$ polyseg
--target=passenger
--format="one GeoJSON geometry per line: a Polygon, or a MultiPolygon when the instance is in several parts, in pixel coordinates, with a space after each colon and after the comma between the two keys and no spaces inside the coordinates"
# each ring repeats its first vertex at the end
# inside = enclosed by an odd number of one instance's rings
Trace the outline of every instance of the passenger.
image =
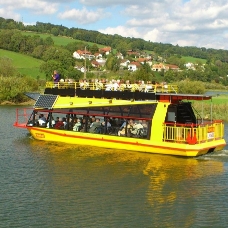
{"type": "Polygon", "coordinates": [[[111,81],[104,86],[106,87],[105,91],[111,91],[112,89],[112,81],[111,81]]]}
{"type": "Polygon", "coordinates": [[[132,129],[130,131],[133,137],[134,136],[139,136],[137,135],[142,134],[143,130],[143,127],[142,122],[140,119],[139,122],[134,124],[132,127],[132,129]]]}
{"type": "Polygon", "coordinates": [[[69,130],[73,130],[73,119],[71,118],[69,118],[69,122],[66,123],[65,128],[65,129],[69,130]]]}
{"type": "Polygon", "coordinates": [[[121,124],[120,129],[121,130],[126,126],[127,122],[127,120],[123,120],[125,121],[121,124]]]}
{"type": "Polygon", "coordinates": [[[117,134],[119,135],[117,136],[126,136],[130,137],[131,135],[131,130],[133,127],[134,123],[132,119],[131,118],[128,122],[127,126],[126,123],[126,122],[122,124],[123,128],[119,130],[117,134]]]}
{"type": "Polygon", "coordinates": [[[64,128],[65,129],[66,129],[67,121],[65,117],[63,117],[62,120],[63,120],[64,128]]]}
{"type": "Polygon", "coordinates": [[[79,118],[77,119],[76,119],[73,127],[73,131],[80,131],[82,126],[81,119],[79,118]]]}
{"type": "MultiPolygon", "coordinates": [[[[54,127],[55,123],[55,121],[53,117],[52,118],[51,123],[51,127],[52,129],[54,127]]],[[[50,128],[50,126],[48,125],[50,125],[48,120],[47,124],[47,128],[50,128]]]]}
{"type": "Polygon", "coordinates": [[[117,122],[115,118],[110,117],[109,121],[111,125],[111,126],[116,127],[118,126],[117,122]]]}
{"type": "Polygon", "coordinates": [[[59,122],[59,117],[56,117],[55,124],[58,122],[59,122]]]}
{"type": "Polygon", "coordinates": [[[126,83],[126,89],[130,90],[132,87],[132,86],[129,80],[127,80],[126,83]]]}
{"type": "Polygon", "coordinates": [[[60,80],[60,76],[57,71],[58,70],[54,70],[52,77],[53,79],[54,84],[54,88],[59,86],[58,85],[58,84],[60,80]]]}
{"type": "Polygon", "coordinates": [[[144,128],[148,128],[148,124],[146,120],[142,120],[142,124],[144,128]]]}
{"type": "Polygon", "coordinates": [[[95,79],[95,90],[101,90],[103,87],[103,82],[102,84],[101,80],[95,79]]]}
{"type": "Polygon", "coordinates": [[[46,126],[47,121],[43,114],[40,114],[39,117],[38,122],[39,126],[43,127],[47,127],[46,126]]]}
{"type": "Polygon", "coordinates": [[[107,120],[108,121],[105,121],[102,122],[101,124],[102,128],[102,133],[109,132],[110,132],[110,130],[112,126],[110,122],[110,120],[108,117],[107,120]],[[106,126],[106,131],[105,130],[105,124],[106,126]],[[107,122],[107,126],[106,123],[106,122],[107,122]]]}
{"type": "MultiPolygon", "coordinates": [[[[86,118],[85,116],[82,120],[82,124],[81,129],[80,131],[83,132],[87,132],[86,125],[86,118]]],[[[88,126],[87,127],[88,129],[88,126]]]]}
{"type": "Polygon", "coordinates": [[[144,81],[141,81],[139,85],[139,91],[141,92],[145,92],[145,90],[146,86],[144,81]]]}
{"type": "Polygon", "coordinates": [[[96,119],[95,116],[91,116],[93,117],[89,120],[89,127],[91,128],[93,123],[97,120],[96,119]]]}
{"type": "Polygon", "coordinates": [[[167,93],[168,91],[168,86],[166,82],[164,82],[163,85],[164,92],[167,93]]]}
{"type": "Polygon", "coordinates": [[[101,131],[101,126],[100,119],[98,118],[96,118],[96,121],[91,124],[89,131],[91,133],[100,133],[101,131]]]}
{"type": "Polygon", "coordinates": [[[59,121],[55,124],[54,128],[57,129],[64,129],[64,124],[62,118],[59,118],[59,121]]]}
{"type": "Polygon", "coordinates": [[[113,80],[112,83],[112,89],[113,91],[117,91],[119,89],[119,85],[117,81],[115,80],[113,80]]]}

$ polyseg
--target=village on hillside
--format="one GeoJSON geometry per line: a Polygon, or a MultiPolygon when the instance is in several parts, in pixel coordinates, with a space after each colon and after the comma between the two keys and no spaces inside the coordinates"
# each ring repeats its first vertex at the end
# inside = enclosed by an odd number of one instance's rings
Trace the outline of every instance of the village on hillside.
{"type": "MultiPolygon", "coordinates": [[[[128,56],[134,56],[134,61],[130,61],[129,59],[125,59],[122,53],[119,53],[119,52],[115,54],[116,58],[120,59],[120,68],[125,69],[126,69],[133,72],[139,69],[142,65],[146,63],[150,66],[152,71],[156,71],[159,72],[163,71],[166,72],[170,70],[176,71],[180,71],[180,69],[177,65],[167,64],[166,65],[166,60],[163,58],[158,56],[158,60],[154,64],[153,62],[153,58],[151,55],[144,53],[143,54],[139,52],[131,50],[128,50],[127,53],[128,56]]],[[[73,57],[76,59],[81,60],[85,60],[90,61],[91,65],[94,69],[98,69],[98,70],[105,67],[105,65],[107,58],[110,53],[112,53],[112,48],[110,47],[102,47],[104,48],[100,48],[98,52],[93,54],[85,48],[84,50],[78,50],[73,53],[73,57]]],[[[194,64],[189,62],[185,64],[186,69],[188,69],[195,70],[195,66],[194,64]]],[[[84,73],[85,71],[85,66],[84,64],[82,65],[76,65],[75,68],[80,71],[84,73]]]]}

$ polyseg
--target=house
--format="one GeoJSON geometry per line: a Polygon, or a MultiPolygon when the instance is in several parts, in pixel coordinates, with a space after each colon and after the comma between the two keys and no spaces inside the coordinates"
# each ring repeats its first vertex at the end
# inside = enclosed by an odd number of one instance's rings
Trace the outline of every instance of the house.
{"type": "Polygon", "coordinates": [[[98,61],[94,60],[93,61],[92,59],[91,64],[94,68],[98,68],[101,67],[101,66],[98,61]]]}
{"type": "Polygon", "coordinates": [[[110,54],[112,50],[111,47],[103,47],[105,48],[100,48],[99,51],[99,53],[103,54],[108,55],[110,54]]]}
{"type": "Polygon", "coordinates": [[[83,59],[87,58],[91,59],[94,58],[94,57],[90,51],[82,50],[78,50],[73,53],[73,57],[77,59],[83,59]]]}
{"type": "Polygon", "coordinates": [[[130,60],[126,59],[122,59],[124,60],[121,60],[120,66],[125,67],[127,67],[130,62],[130,60]]]}
{"type": "Polygon", "coordinates": [[[124,59],[123,54],[119,52],[119,53],[116,54],[116,56],[118,59],[122,59],[123,60],[124,59]]]}
{"type": "Polygon", "coordinates": [[[143,64],[148,61],[147,60],[146,58],[139,58],[138,57],[137,62],[141,62],[139,63],[143,64]]]}
{"type": "Polygon", "coordinates": [[[179,67],[176,65],[169,64],[166,66],[170,69],[169,70],[179,71],[179,67]]]}
{"type": "Polygon", "coordinates": [[[132,63],[128,64],[128,70],[131,71],[135,71],[142,66],[141,65],[139,62],[130,62],[132,63]]]}
{"type": "Polygon", "coordinates": [[[75,66],[74,68],[82,72],[83,74],[85,71],[85,67],[83,66],[75,66]]]}
{"type": "Polygon", "coordinates": [[[137,52],[132,50],[128,50],[127,53],[127,55],[131,56],[130,55],[135,57],[136,58],[140,56],[141,55],[137,52]]]}
{"type": "Polygon", "coordinates": [[[189,62],[183,65],[188,69],[195,70],[195,65],[192,63],[189,62]]]}
{"type": "Polygon", "coordinates": [[[153,64],[152,67],[152,71],[156,71],[161,72],[162,70],[166,71],[170,70],[168,69],[170,68],[162,63],[158,63],[160,64],[153,64]]]}
{"type": "Polygon", "coordinates": [[[96,53],[94,54],[95,58],[96,59],[103,59],[103,57],[101,53],[96,53]]]}

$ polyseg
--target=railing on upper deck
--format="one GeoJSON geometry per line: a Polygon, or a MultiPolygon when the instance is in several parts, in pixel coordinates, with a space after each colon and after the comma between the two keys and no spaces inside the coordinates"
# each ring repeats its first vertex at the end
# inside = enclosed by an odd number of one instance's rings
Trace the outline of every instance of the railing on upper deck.
{"type": "Polygon", "coordinates": [[[198,144],[216,140],[225,138],[224,137],[224,126],[223,121],[219,120],[220,121],[210,121],[206,122],[203,124],[176,124],[164,123],[163,128],[164,132],[163,139],[165,141],[180,143],[187,144],[198,144]]]}
{"type": "Polygon", "coordinates": [[[96,90],[117,91],[129,91],[133,92],[138,91],[142,92],[155,93],[178,93],[178,89],[177,85],[169,84],[155,84],[157,85],[151,84],[124,84],[106,83],[96,82],[92,83],[86,82],[60,82],[56,83],[52,82],[46,82],[46,88],[53,88],[64,89],[71,88],[85,90],[96,90]]]}

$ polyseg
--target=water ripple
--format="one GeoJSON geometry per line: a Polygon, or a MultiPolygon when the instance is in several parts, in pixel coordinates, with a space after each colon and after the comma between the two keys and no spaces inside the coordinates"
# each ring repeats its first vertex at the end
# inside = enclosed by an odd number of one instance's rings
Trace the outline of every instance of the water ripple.
{"type": "Polygon", "coordinates": [[[1,197],[0,204],[0,227],[42,227],[47,228],[80,227],[149,227],[227,227],[228,204],[227,200],[228,190],[228,149],[192,159],[167,156],[145,154],[128,151],[94,148],[87,146],[82,146],[43,142],[32,140],[24,130],[20,131],[10,127],[14,117],[11,108],[4,108],[0,118],[4,126],[0,130],[1,143],[0,150],[0,167],[1,171],[0,180],[1,185],[0,192],[1,197]],[[7,115],[9,119],[8,123],[1,118],[7,115]]]}

